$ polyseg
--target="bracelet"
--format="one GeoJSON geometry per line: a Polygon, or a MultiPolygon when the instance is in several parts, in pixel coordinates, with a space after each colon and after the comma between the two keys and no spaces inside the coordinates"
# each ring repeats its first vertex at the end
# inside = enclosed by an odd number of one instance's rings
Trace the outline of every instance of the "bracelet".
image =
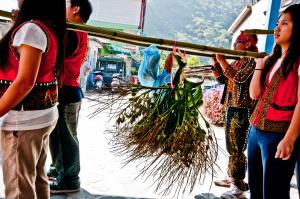
{"type": "Polygon", "coordinates": [[[253,70],[264,70],[261,68],[256,68],[253,70]]]}

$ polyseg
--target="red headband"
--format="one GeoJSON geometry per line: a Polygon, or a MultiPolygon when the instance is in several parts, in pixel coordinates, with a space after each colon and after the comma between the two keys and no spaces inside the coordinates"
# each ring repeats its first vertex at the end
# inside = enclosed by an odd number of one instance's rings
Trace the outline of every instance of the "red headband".
{"type": "Polygon", "coordinates": [[[256,44],[256,42],[253,37],[249,34],[241,32],[239,36],[237,37],[236,42],[238,41],[249,42],[250,42],[252,46],[256,48],[256,51],[258,51],[256,44]]]}

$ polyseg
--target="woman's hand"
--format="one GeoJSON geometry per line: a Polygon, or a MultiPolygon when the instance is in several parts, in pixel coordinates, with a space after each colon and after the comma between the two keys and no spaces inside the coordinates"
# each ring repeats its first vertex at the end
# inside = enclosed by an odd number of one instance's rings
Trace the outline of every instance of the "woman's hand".
{"type": "Polygon", "coordinates": [[[294,147],[294,141],[291,139],[284,137],[280,142],[277,147],[277,152],[276,150],[275,158],[278,158],[284,160],[288,160],[290,157],[294,147]]]}
{"type": "Polygon", "coordinates": [[[215,69],[215,65],[219,64],[218,63],[218,62],[214,56],[212,59],[212,64],[215,69]]]}
{"type": "Polygon", "coordinates": [[[216,58],[217,60],[220,64],[224,72],[227,68],[228,68],[230,64],[226,61],[225,56],[222,54],[216,54],[216,58]]]}
{"type": "Polygon", "coordinates": [[[225,56],[222,54],[216,54],[216,60],[219,62],[221,62],[225,60],[225,56]]]}
{"type": "Polygon", "coordinates": [[[266,56],[263,58],[257,58],[255,59],[256,65],[256,69],[263,69],[265,66],[266,62],[269,58],[271,56],[266,55],[268,56],[266,56]]]}
{"type": "MultiPolygon", "coordinates": [[[[277,151],[275,155],[275,158],[279,158],[284,160],[288,160],[290,157],[292,152],[295,145],[295,143],[298,138],[300,134],[300,102],[298,101],[294,110],[294,111],[290,125],[284,137],[278,145],[277,147],[277,151]]],[[[300,97],[300,77],[298,77],[298,87],[297,94],[298,100],[300,97]]],[[[295,149],[298,150],[298,149],[299,148],[295,149]]]]}

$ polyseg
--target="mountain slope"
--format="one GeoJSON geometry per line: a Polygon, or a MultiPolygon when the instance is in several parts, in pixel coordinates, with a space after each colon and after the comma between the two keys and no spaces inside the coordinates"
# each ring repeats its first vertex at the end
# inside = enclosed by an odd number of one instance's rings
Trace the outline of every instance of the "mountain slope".
{"type": "Polygon", "coordinates": [[[186,1],[178,0],[147,0],[147,6],[145,22],[145,28],[144,32],[148,36],[158,37],[177,40],[187,41],[212,46],[230,48],[231,36],[227,31],[228,28],[239,14],[243,8],[246,1],[230,0],[184,0],[186,1]]]}

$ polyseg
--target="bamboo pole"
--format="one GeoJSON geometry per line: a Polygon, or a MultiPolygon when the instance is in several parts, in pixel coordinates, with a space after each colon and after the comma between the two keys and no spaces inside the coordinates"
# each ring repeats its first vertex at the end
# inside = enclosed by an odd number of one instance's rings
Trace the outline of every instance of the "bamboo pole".
{"type": "MultiPolygon", "coordinates": [[[[199,52],[186,49],[179,49],[184,51],[189,55],[194,55],[202,57],[215,57],[215,54],[199,52]]],[[[125,43],[137,46],[143,47],[147,47],[150,45],[147,43],[143,43],[135,41],[132,41],[124,39],[111,39],[118,42],[125,43]]],[[[173,51],[173,47],[164,46],[158,45],[156,45],[158,49],[164,50],[167,51],[173,51]]],[[[225,58],[228,59],[233,59],[235,60],[240,58],[241,57],[230,55],[226,55],[225,58]]],[[[99,37],[99,35],[95,33],[87,33],[92,36],[99,37]]],[[[101,36],[101,38],[110,39],[112,38],[109,36],[101,36]]]]}
{"type": "MultiPolygon", "coordinates": [[[[82,24],[68,23],[68,29],[74,30],[83,31],[95,36],[106,38],[112,40],[123,42],[132,42],[139,43],[145,45],[156,44],[157,46],[169,48],[176,44],[176,48],[189,49],[197,52],[214,53],[219,53],[227,55],[231,55],[237,57],[253,57],[257,58],[266,56],[262,53],[253,52],[247,51],[239,51],[228,49],[206,46],[198,44],[170,40],[158,38],[148,37],[135,35],[127,33],[116,31],[110,29],[91,26],[82,24]]],[[[11,14],[8,12],[0,10],[0,16],[11,18],[11,14]]]]}
{"type": "Polygon", "coordinates": [[[206,46],[198,44],[170,40],[158,38],[148,37],[135,35],[127,33],[101,28],[96,27],[87,25],[80,24],[68,23],[68,27],[69,29],[78,30],[84,31],[90,33],[95,33],[99,36],[101,37],[106,36],[106,37],[112,39],[110,40],[120,39],[124,39],[126,40],[149,44],[155,44],[159,46],[168,46],[172,47],[175,43],[177,48],[190,49],[192,50],[212,53],[219,53],[227,55],[239,56],[248,57],[253,57],[257,58],[266,56],[262,53],[253,52],[247,51],[239,51],[228,49],[214,47],[206,46]]]}
{"type": "Polygon", "coordinates": [[[247,29],[243,31],[244,33],[251,34],[268,34],[273,35],[274,31],[275,30],[269,30],[255,29],[247,29]]]}
{"type": "MultiPolygon", "coordinates": [[[[115,39],[110,36],[111,35],[106,35],[100,34],[96,32],[91,32],[87,31],[89,35],[99,37],[99,36],[103,38],[109,39],[120,42],[129,44],[138,46],[147,47],[149,46],[149,44],[133,41],[128,40],[124,39],[115,39]]],[[[205,57],[215,57],[215,54],[211,54],[198,52],[197,51],[185,50],[187,54],[193,55],[205,57]]],[[[0,16],[11,18],[11,13],[5,11],[1,11],[0,9],[0,16]]],[[[174,49],[172,47],[168,47],[159,45],[157,47],[162,50],[171,51],[174,49]]],[[[238,57],[236,56],[232,56],[228,55],[230,56],[225,56],[225,58],[230,59],[238,59],[238,57]]],[[[74,30],[76,30],[75,28],[74,30]]]]}
{"type": "Polygon", "coordinates": [[[0,16],[8,18],[12,18],[12,16],[10,12],[0,10],[0,16]]]}

